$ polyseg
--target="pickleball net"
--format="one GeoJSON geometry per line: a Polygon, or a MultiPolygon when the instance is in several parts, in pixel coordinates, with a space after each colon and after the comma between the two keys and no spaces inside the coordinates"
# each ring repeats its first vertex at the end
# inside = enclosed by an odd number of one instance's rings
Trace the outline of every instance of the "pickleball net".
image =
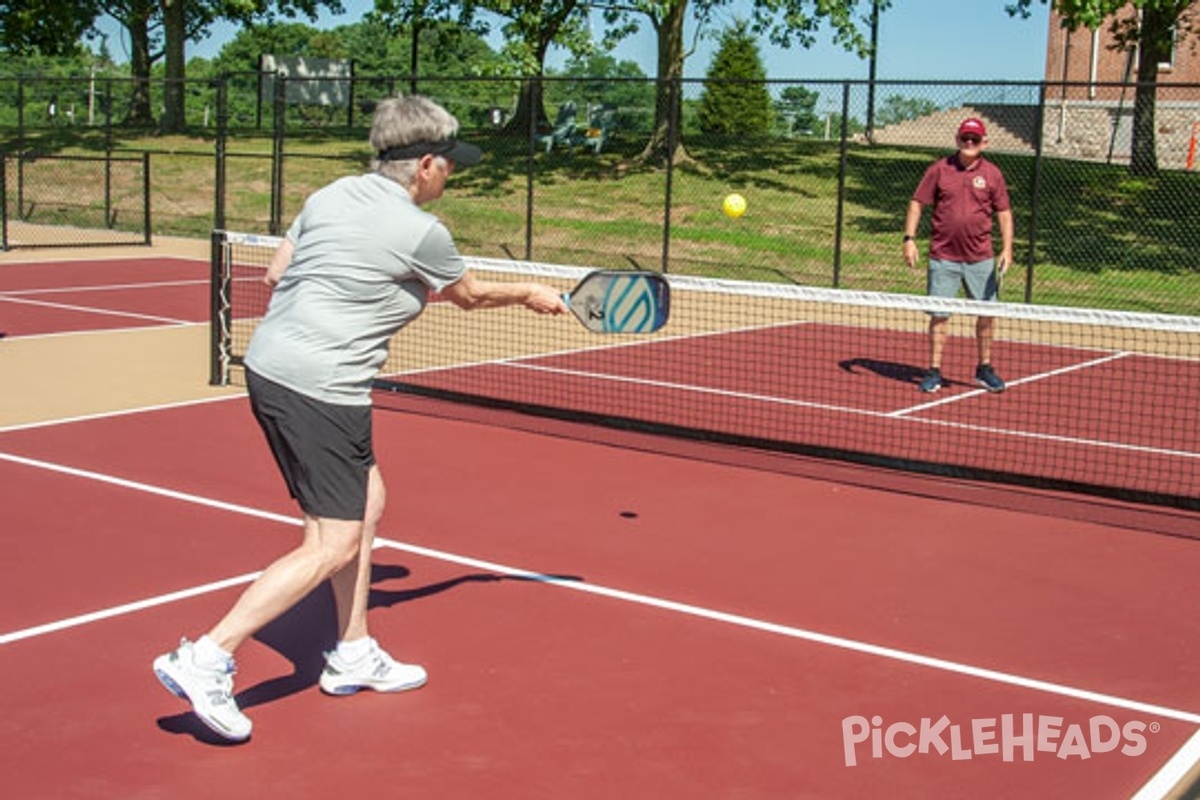
{"type": "MultiPolygon", "coordinates": [[[[1193,317],[959,300],[671,275],[672,315],[665,329],[653,335],[611,336],[589,333],[569,317],[544,318],[519,308],[465,312],[433,296],[424,314],[395,338],[378,389],[495,407],[574,421],[956,477],[1079,492],[1200,510],[1200,318],[1193,317]],[[997,319],[991,361],[1009,385],[1005,392],[989,393],[972,382],[976,365],[975,319],[982,313],[997,319]],[[952,316],[942,367],[947,386],[935,394],[917,390],[929,361],[928,313],[952,316]]],[[[213,237],[212,382],[235,382],[250,337],[270,298],[262,277],[278,238],[218,231],[213,237]]],[[[566,291],[589,271],[580,267],[467,257],[469,268],[488,280],[538,280],[566,291]]]]}

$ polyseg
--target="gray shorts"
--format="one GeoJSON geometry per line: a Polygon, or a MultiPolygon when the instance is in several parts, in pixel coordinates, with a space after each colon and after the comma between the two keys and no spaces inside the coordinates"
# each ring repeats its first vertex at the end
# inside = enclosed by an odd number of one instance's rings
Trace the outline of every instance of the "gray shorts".
{"type": "Polygon", "coordinates": [[[345,406],[326,403],[310,398],[258,375],[248,368],[245,372],[252,411],[264,433],[291,495],[309,516],[345,520],[364,519],[369,471],[374,462],[370,406],[345,406]]]}
{"type": "Polygon", "coordinates": [[[982,261],[969,263],[930,259],[927,286],[928,294],[932,296],[952,298],[958,297],[960,289],[964,289],[969,299],[985,301],[997,301],[999,289],[996,275],[994,257],[982,261]]]}

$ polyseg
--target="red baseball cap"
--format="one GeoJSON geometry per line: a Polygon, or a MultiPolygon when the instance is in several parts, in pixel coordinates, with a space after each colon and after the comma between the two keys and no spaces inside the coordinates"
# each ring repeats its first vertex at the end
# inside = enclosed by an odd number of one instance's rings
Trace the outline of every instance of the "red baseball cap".
{"type": "Polygon", "coordinates": [[[958,135],[968,134],[975,134],[981,137],[986,136],[986,128],[982,120],[975,118],[968,118],[961,123],[958,130],[958,135]]]}

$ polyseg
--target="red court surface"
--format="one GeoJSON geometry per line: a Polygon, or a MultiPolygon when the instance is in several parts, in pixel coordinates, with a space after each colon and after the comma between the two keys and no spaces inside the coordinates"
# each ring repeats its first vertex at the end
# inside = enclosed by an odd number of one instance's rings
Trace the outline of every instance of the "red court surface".
{"type": "MultiPolygon", "coordinates": [[[[0,480],[6,547],[0,580],[1,770],[8,796],[27,798],[327,797],[332,796],[562,798],[1161,798],[1200,757],[1200,619],[1192,611],[1192,582],[1200,567],[1200,514],[1022,489],[986,486],[485,412],[465,412],[427,401],[382,399],[375,417],[377,449],[389,486],[389,506],[374,559],[372,633],[399,657],[426,665],[431,683],[409,694],[326,698],[315,684],[336,626],[330,596],[321,588],[239,651],[238,700],[256,725],[248,744],[224,747],[152,676],[151,659],[213,623],[256,572],[299,540],[298,518],[242,397],[59,423],[0,428],[0,480]]],[[[466,389],[515,369],[565,370],[555,385],[644,380],[655,385],[608,398],[706,415],[712,427],[747,425],[749,403],[803,409],[817,432],[856,425],[879,445],[925,424],[973,425],[984,402],[1037,403],[1074,411],[971,432],[948,447],[967,448],[1012,436],[1062,436],[1042,449],[1103,471],[1117,449],[1126,468],[1179,471],[1196,486],[1197,438],[1164,455],[1160,432],[1179,421],[1145,408],[1075,408],[1083,381],[1156,374],[1137,357],[1010,345],[1002,354],[1020,390],[995,399],[954,385],[937,403],[918,402],[903,364],[920,362],[921,339],[901,340],[887,362],[863,357],[880,346],[829,347],[811,324],[773,333],[769,350],[756,332],[722,337],[717,345],[750,354],[739,373],[704,374],[714,341],[668,340],[653,347],[577,353],[428,376],[466,389]],[[800,365],[809,379],[773,383],[765,357],[800,365]],[[1046,380],[1043,376],[1082,362],[1088,367],[1046,380]]],[[[0,265],[0,327],[9,337],[200,322],[207,317],[207,265],[182,258],[0,265]]],[[[1170,373],[1176,391],[1200,395],[1194,363],[1170,373]]]]}
{"type": "Polygon", "coordinates": [[[201,261],[177,258],[156,257],[140,259],[103,259],[88,261],[22,263],[0,263],[0,331],[7,337],[31,336],[67,332],[120,329],[199,323],[209,319],[208,265],[201,261]]]}
{"type": "Polygon", "coordinates": [[[314,684],[334,628],[330,599],[321,589],[239,652],[238,697],[257,727],[250,743],[220,747],[153,677],[149,662],[183,635],[194,637],[226,609],[250,575],[297,541],[296,517],[242,398],[62,424],[0,431],[0,475],[8,521],[0,631],[5,741],[0,764],[12,797],[97,798],[235,796],[323,797],[351,792],[415,797],[634,798],[1128,798],[1145,786],[1200,727],[1200,620],[1190,611],[1200,543],[1193,538],[787,474],[779,470],[650,452],[647,438],[623,446],[580,439],[578,430],[537,433],[395,410],[376,412],[377,449],[390,487],[372,597],[374,634],[399,656],[425,664],[431,683],[411,694],[325,698],[314,684]]]}

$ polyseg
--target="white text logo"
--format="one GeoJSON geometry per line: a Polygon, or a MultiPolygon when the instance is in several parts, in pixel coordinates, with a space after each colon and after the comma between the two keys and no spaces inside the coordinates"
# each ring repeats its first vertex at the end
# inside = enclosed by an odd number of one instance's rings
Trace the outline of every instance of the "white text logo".
{"type": "Polygon", "coordinates": [[[1128,757],[1141,755],[1147,748],[1145,732],[1157,733],[1161,726],[1156,722],[1129,721],[1122,726],[1109,716],[1097,714],[1083,723],[1064,724],[1064,717],[1026,713],[1019,716],[1007,713],[997,718],[973,719],[964,724],[953,723],[945,714],[938,719],[921,718],[917,724],[898,720],[885,726],[882,717],[849,716],[842,720],[842,735],[846,766],[854,766],[869,752],[871,758],[880,759],[888,755],[903,759],[915,754],[947,756],[956,761],[986,756],[998,756],[1008,763],[1015,760],[1034,761],[1036,753],[1047,753],[1064,760],[1075,757],[1085,760],[1095,755],[1117,751],[1128,757]]]}

